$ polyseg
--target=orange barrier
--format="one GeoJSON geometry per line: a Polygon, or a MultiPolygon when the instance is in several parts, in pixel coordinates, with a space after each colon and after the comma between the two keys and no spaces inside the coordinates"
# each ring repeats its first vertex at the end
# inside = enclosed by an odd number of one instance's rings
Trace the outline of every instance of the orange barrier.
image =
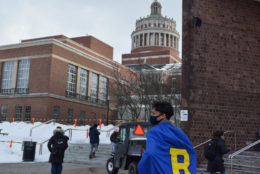
{"type": "Polygon", "coordinates": [[[77,124],[77,119],[75,119],[74,124],[74,128],[76,128],[77,124]]]}
{"type": "Polygon", "coordinates": [[[99,119],[99,127],[101,130],[101,119],[99,119]]]}
{"type": "Polygon", "coordinates": [[[12,148],[12,145],[13,141],[11,139],[10,144],[10,148],[12,148]]]}

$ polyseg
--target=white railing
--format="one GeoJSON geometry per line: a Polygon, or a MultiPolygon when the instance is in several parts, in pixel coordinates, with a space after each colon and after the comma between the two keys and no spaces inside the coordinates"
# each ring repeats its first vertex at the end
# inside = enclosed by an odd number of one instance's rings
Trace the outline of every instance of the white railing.
{"type": "Polygon", "coordinates": [[[239,150],[229,155],[228,157],[230,160],[230,174],[232,174],[232,164],[233,166],[232,160],[234,157],[247,150],[256,145],[260,143],[260,140],[258,140],[254,142],[239,150]]]}
{"type": "MultiPolygon", "coordinates": [[[[86,131],[89,129],[79,129],[73,128],[69,128],[64,131],[65,132],[69,131],[69,136],[68,134],[69,138],[70,142],[72,139],[72,131],[86,131]]],[[[42,155],[43,144],[44,144],[49,141],[50,138],[47,139],[42,142],[38,144],[40,145],[39,151],[39,155],[42,155]]],[[[110,137],[110,132],[114,129],[112,128],[107,130],[103,130],[97,129],[101,132],[107,132],[106,137],[110,137]]]]}
{"type": "Polygon", "coordinates": [[[32,134],[32,130],[43,125],[44,124],[46,124],[52,122],[55,124],[55,119],[54,119],[47,121],[38,125],[31,128],[30,131],[30,135],[29,135],[31,138],[32,134]]]}

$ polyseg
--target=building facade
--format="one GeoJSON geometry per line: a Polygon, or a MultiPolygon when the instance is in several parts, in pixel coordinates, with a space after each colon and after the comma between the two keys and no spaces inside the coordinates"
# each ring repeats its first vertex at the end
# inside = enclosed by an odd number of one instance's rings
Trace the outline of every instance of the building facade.
{"type": "Polygon", "coordinates": [[[171,18],[163,17],[161,13],[162,5],[156,0],[151,4],[151,13],[148,17],[142,18],[136,21],[135,30],[131,33],[132,45],[131,53],[122,55],[122,64],[127,66],[130,65],[146,64],[151,65],[166,64],[177,63],[181,63],[181,59],[179,57],[179,42],[180,36],[176,29],[176,22],[171,18]]]}
{"type": "Polygon", "coordinates": [[[74,123],[74,119],[78,119],[81,123],[97,121],[99,119],[116,119],[116,110],[113,103],[109,97],[109,85],[112,79],[111,75],[115,69],[119,68],[123,69],[125,68],[113,60],[113,48],[99,40],[91,36],[86,36],[74,38],[69,38],[62,35],[48,37],[26,40],[24,40],[20,43],[10,45],[0,46],[0,100],[1,120],[16,120],[14,121],[26,120],[30,121],[33,117],[37,121],[49,120],[53,118],[65,123],[74,123]]]}

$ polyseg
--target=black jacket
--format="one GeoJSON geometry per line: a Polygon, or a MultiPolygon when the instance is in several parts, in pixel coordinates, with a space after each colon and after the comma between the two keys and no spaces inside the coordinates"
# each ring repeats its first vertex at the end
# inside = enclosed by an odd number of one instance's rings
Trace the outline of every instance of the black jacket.
{"type": "Polygon", "coordinates": [[[97,129],[97,127],[93,126],[90,128],[89,137],[90,135],[90,144],[99,144],[99,137],[100,133],[97,129]]]}
{"type": "Polygon", "coordinates": [[[119,132],[113,132],[111,136],[110,137],[110,141],[114,143],[118,142],[118,139],[117,138],[119,134],[119,132]]]}
{"type": "Polygon", "coordinates": [[[51,153],[50,155],[49,162],[52,163],[63,163],[64,153],[68,146],[67,140],[68,142],[69,138],[68,137],[64,135],[64,131],[61,129],[55,129],[54,132],[54,134],[50,139],[48,143],[48,148],[51,153]],[[55,151],[54,149],[54,145],[55,139],[64,139],[65,143],[66,142],[64,151],[63,152],[59,154],[55,154],[54,151],[55,151]]]}
{"type": "Polygon", "coordinates": [[[209,159],[207,169],[208,172],[214,172],[221,171],[219,172],[225,171],[223,156],[225,154],[229,152],[230,150],[226,148],[225,143],[226,142],[222,139],[218,137],[214,137],[213,140],[217,141],[216,155],[215,159],[211,161],[209,159]]]}

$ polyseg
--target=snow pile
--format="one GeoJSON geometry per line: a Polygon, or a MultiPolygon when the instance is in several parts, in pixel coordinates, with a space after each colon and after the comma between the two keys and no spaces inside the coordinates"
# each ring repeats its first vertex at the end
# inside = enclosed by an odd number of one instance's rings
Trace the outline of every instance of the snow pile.
{"type": "MultiPolygon", "coordinates": [[[[43,144],[42,155],[39,155],[39,149],[40,145],[37,143],[41,143],[48,139],[53,135],[53,131],[57,126],[61,126],[63,130],[70,129],[68,128],[76,129],[81,129],[79,130],[72,130],[72,140],[69,141],[69,143],[89,143],[89,138],[86,138],[87,131],[85,131],[91,127],[87,125],[85,126],[77,126],[76,128],[72,125],[64,125],[56,123],[44,124],[32,130],[32,135],[30,138],[30,130],[32,127],[42,124],[39,122],[37,122],[33,125],[29,123],[21,122],[16,122],[12,123],[8,122],[2,122],[0,125],[0,129],[2,129],[2,133],[8,133],[7,136],[0,135],[0,163],[11,163],[22,162],[23,151],[22,150],[22,143],[12,143],[12,148],[10,148],[10,144],[11,140],[14,142],[33,141],[37,142],[35,156],[35,162],[41,162],[48,161],[49,157],[49,152],[47,148],[47,143],[43,144]],[[6,140],[8,142],[2,142],[6,140]]],[[[100,133],[101,131],[100,138],[100,144],[110,144],[110,134],[106,132],[108,131],[112,133],[114,126],[112,125],[104,126],[102,123],[100,133]]],[[[69,131],[66,131],[65,135],[69,136],[69,131]]]]}

